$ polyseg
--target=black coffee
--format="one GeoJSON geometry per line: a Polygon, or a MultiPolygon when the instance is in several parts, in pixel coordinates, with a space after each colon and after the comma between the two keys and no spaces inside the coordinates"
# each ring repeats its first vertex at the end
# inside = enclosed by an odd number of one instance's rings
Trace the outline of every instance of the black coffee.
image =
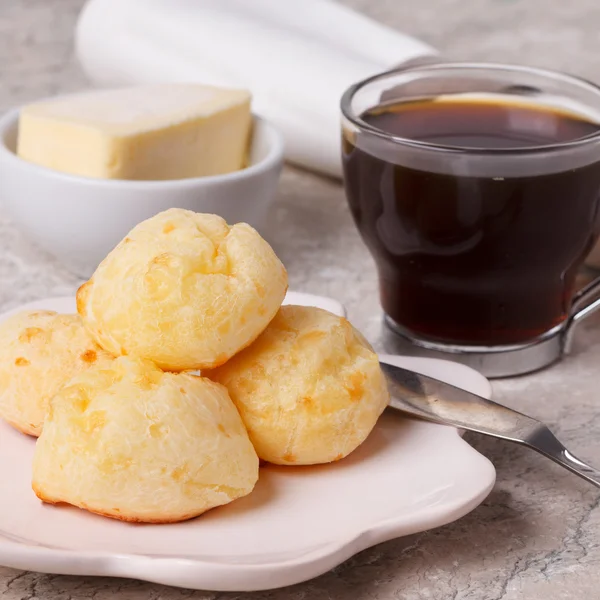
{"type": "MultiPolygon", "coordinates": [[[[600,232],[600,162],[575,168],[553,167],[546,173],[528,174],[527,156],[523,158],[523,172],[504,174],[498,157],[498,174],[454,173],[445,169],[408,167],[376,156],[358,145],[349,133],[344,138],[343,153],[347,198],[361,235],[376,258],[380,276],[383,309],[397,324],[417,336],[435,341],[480,345],[512,344],[529,340],[563,322],[567,315],[578,268],[600,232]]],[[[364,122],[382,131],[413,140],[469,149],[520,149],[576,140],[600,131],[599,125],[565,112],[499,102],[445,102],[423,101],[383,106],[362,115],[364,122]]]]}

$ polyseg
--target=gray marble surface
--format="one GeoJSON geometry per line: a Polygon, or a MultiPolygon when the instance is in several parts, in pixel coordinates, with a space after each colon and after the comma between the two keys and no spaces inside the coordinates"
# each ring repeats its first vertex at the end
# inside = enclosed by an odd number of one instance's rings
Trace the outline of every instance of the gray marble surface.
{"type": "MultiPolygon", "coordinates": [[[[225,598],[319,600],[433,599],[488,600],[600,598],[600,492],[529,451],[471,435],[467,440],[495,463],[498,475],[496,487],[484,503],[464,519],[437,530],[386,543],[361,553],[330,573],[308,583],[277,591],[253,594],[219,594],[181,590],[127,580],[39,575],[0,568],[0,594],[5,600],[140,599],[164,600],[225,598]]],[[[394,0],[347,0],[348,4],[426,40],[453,58],[527,63],[563,69],[600,81],[599,51],[600,5],[596,0],[571,0],[561,3],[542,0],[429,0],[417,3],[394,0]]],[[[293,170],[285,171],[273,224],[276,248],[289,269],[292,288],[336,297],[347,305],[352,320],[381,348],[380,319],[373,266],[353,227],[338,183],[293,170]]],[[[0,109],[59,92],[81,88],[87,85],[72,57],[72,29],[81,0],[0,0],[0,109]]],[[[600,360],[600,319],[593,319],[579,337],[575,354],[558,366],[536,375],[494,382],[495,398],[547,421],[574,452],[600,465],[600,398],[597,373],[600,360]]],[[[72,293],[80,282],[23,238],[0,211],[0,310],[40,297],[72,293]]]]}

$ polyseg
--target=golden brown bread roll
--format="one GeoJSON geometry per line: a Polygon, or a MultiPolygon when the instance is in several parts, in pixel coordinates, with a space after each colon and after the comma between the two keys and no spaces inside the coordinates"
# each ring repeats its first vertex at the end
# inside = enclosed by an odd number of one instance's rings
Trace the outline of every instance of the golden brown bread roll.
{"type": "Polygon", "coordinates": [[[164,373],[149,361],[121,357],[109,362],[101,363],[72,379],[51,401],[44,430],[36,445],[33,466],[33,488],[38,497],[49,503],[68,503],[99,514],[126,521],[156,523],[176,522],[194,517],[214,507],[228,503],[251,492],[258,478],[258,459],[241,420],[225,388],[207,379],[187,374],[164,373]]]}
{"type": "Polygon", "coordinates": [[[224,365],[203,374],[226,386],[243,419],[259,457],[268,462],[286,465],[305,465],[331,462],[345,457],[366,439],[389,400],[387,388],[376,354],[360,334],[344,319],[316,307],[284,306],[256,341],[224,365]]]}
{"type": "Polygon", "coordinates": [[[132,355],[152,360],[162,368],[175,371],[208,368],[220,365],[255,339],[275,315],[284,298],[287,287],[287,275],[283,266],[267,242],[250,225],[240,224],[229,227],[221,217],[178,209],[171,209],[137,225],[100,265],[90,281],[81,287],[77,295],[78,311],[92,336],[105,349],[117,355],[132,355]]]}
{"type": "Polygon", "coordinates": [[[84,327],[78,315],[66,315],[48,311],[27,311],[13,316],[0,324],[0,416],[17,429],[32,436],[39,436],[42,430],[49,400],[71,377],[93,365],[99,357],[110,357],[92,339],[84,327]]]}

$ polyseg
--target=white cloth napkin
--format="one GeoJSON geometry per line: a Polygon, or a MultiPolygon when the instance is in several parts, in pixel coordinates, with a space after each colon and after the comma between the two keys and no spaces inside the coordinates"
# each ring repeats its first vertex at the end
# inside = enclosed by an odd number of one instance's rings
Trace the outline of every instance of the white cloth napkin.
{"type": "Polygon", "coordinates": [[[249,88],[253,95],[253,110],[275,124],[285,136],[287,160],[333,176],[340,176],[340,132],[339,101],[345,89],[356,81],[414,58],[435,54],[435,50],[421,42],[391,29],[330,0],[88,0],[79,19],[76,35],[77,56],[88,76],[96,85],[107,86],[165,82],[196,81],[209,84],[249,88]]]}

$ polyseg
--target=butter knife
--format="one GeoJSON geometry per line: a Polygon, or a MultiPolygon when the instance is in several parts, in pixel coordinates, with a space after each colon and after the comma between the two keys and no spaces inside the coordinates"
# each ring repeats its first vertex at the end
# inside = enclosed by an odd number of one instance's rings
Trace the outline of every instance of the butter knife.
{"type": "Polygon", "coordinates": [[[546,425],[528,416],[490,400],[436,379],[385,363],[380,364],[387,378],[391,398],[390,407],[415,417],[475,432],[524,445],[538,452],[589,482],[600,488],[600,471],[587,464],[570,453],[554,435],[546,425]]]}

